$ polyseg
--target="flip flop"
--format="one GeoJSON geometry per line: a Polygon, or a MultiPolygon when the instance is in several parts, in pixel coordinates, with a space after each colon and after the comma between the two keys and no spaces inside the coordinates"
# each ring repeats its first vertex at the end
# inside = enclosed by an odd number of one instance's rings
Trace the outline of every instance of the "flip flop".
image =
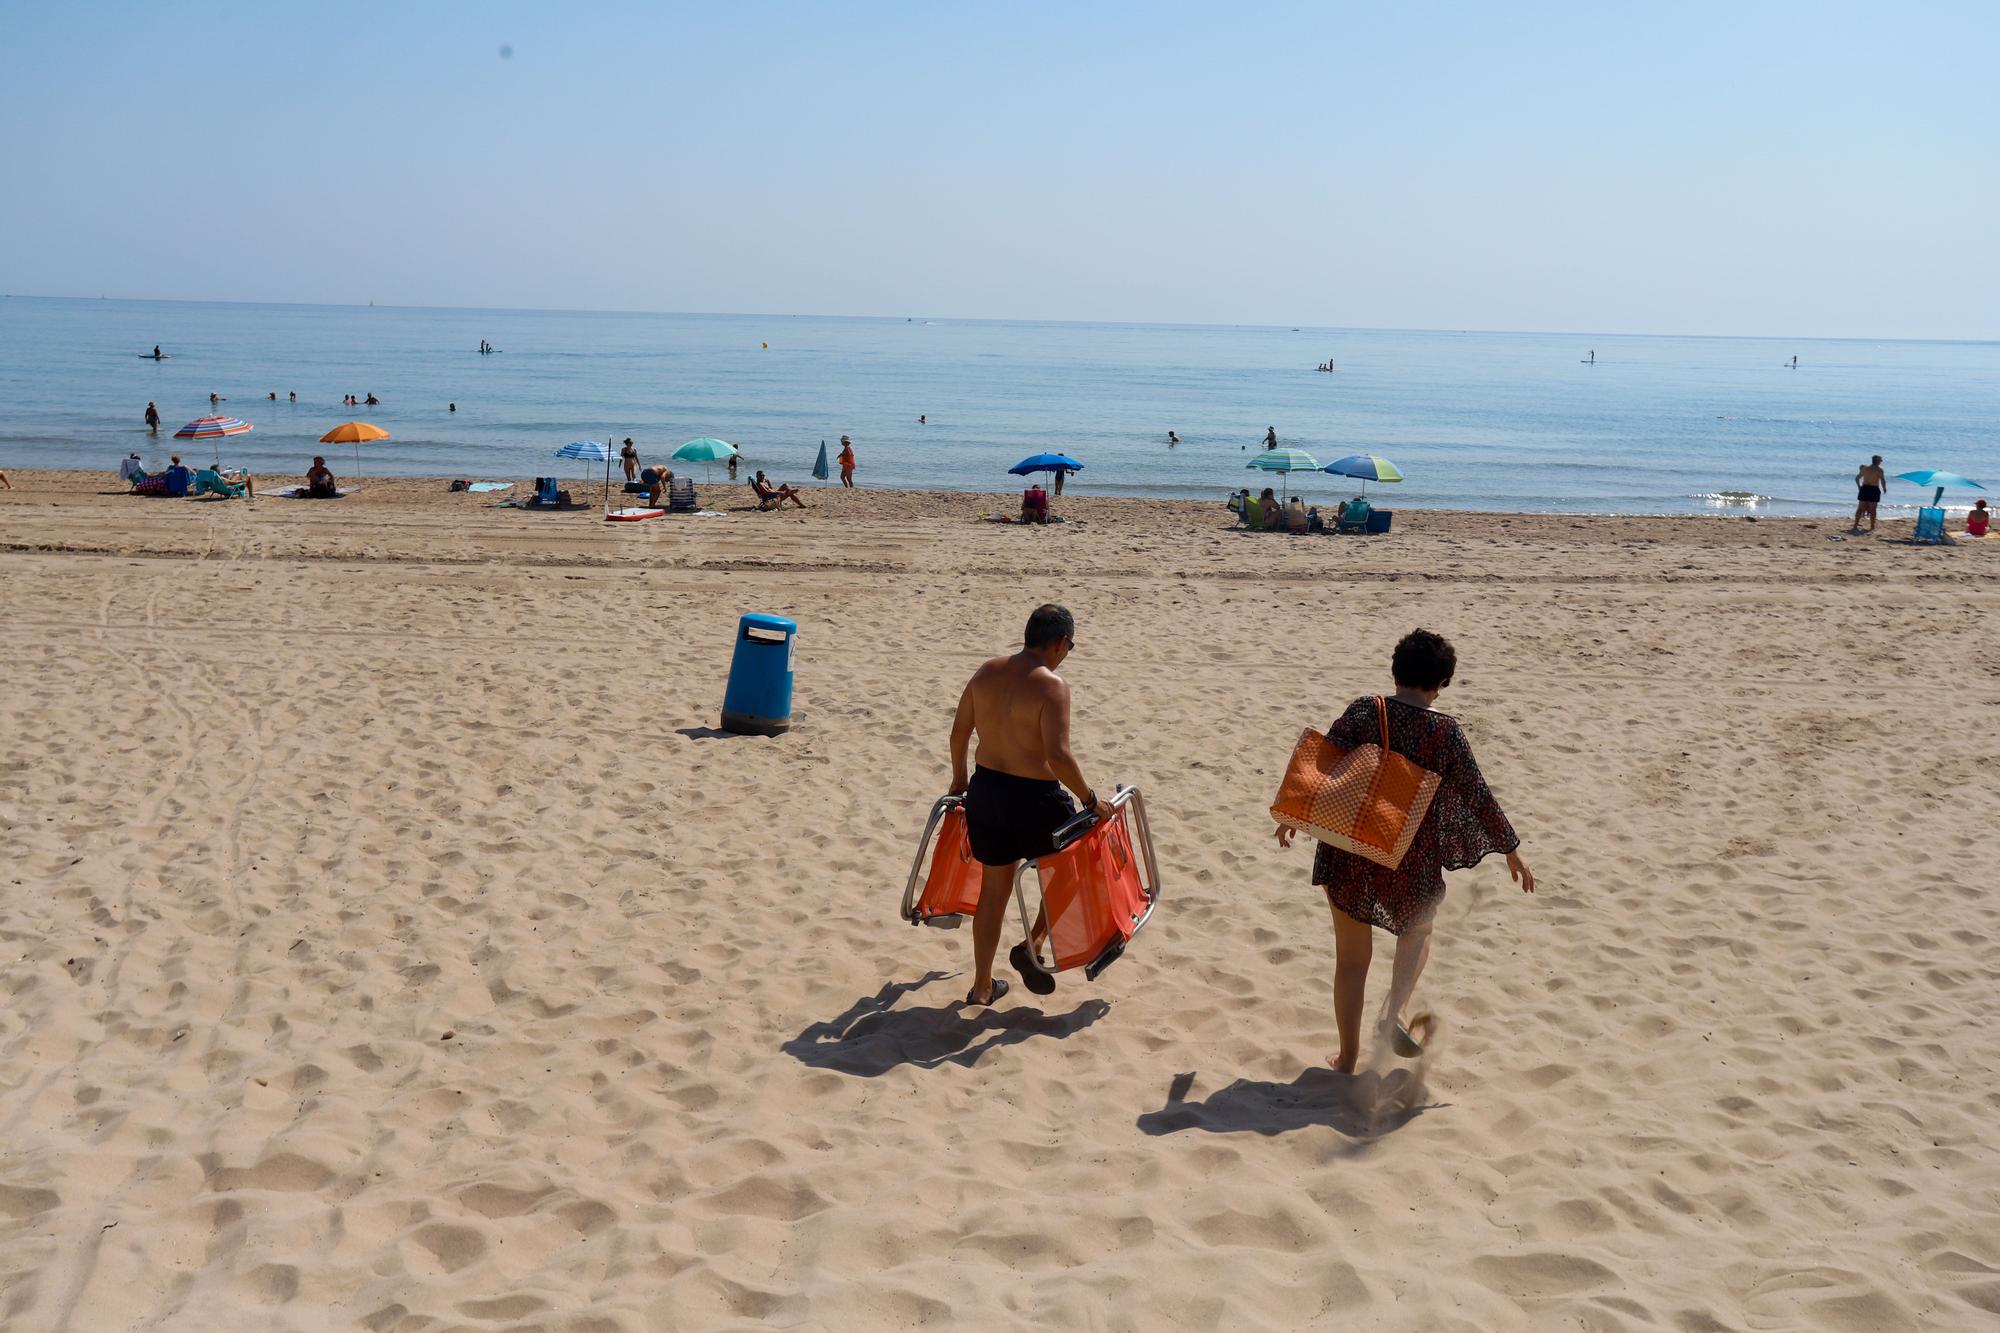
{"type": "MultiPolygon", "coordinates": [[[[1389,1038],[1395,1055],[1407,1059],[1413,1059],[1423,1055],[1423,1046],[1403,1023],[1391,1020],[1385,1020],[1379,1025],[1383,1035],[1389,1038]]],[[[1419,1025],[1424,1020],[1420,1016],[1419,1025]]]]}
{"type": "Polygon", "coordinates": [[[1039,995],[1050,995],[1056,988],[1055,976],[1043,968],[1029,950],[1026,943],[1015,945],[1009,955],[1009,962],[1017,971],[1030,992],[1039,995]]]}
{"type": "MultiPolygon", "coordinates": [[[[985,1006],[989,1007],[995,1004],[1007,994],[1010,988],[1009,983],[1003,979],[993,978],[989,1000],[983,1002],[985,1006]]],[[[975,998],[973,991],[969,990],[967,995],[962,1003],[966,1005],[978,1005],[982,1003],[975,998]]]]}

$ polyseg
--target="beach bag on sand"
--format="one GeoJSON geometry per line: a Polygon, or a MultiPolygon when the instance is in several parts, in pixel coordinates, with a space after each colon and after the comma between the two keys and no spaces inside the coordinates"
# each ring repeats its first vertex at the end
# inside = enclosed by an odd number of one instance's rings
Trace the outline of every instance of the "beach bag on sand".
{"type": "Polygon", "coordinates": [[[1345,748],[1308,727],[1297,744],[1270,812],[1276,821],[1350,853],[1391,868],[1399,866],[1424,819],[1442,779],[1389,748],[1385,698],[1376,699],[1381,726],[1380,742],[1345,748]]]}

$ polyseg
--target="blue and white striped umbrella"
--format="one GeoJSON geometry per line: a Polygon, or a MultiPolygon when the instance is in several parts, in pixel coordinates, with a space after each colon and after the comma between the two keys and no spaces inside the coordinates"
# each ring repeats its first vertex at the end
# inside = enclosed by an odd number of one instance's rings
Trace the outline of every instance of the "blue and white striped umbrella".
{"type": "Polygon", "coordinates": [[[603,461],[605,465],[604,490],[605,513],[609,514],[609,495],[611,450],[607,443],[586,440],[570,442],[556,451],[556,457],[589,461],[603,461]]]}

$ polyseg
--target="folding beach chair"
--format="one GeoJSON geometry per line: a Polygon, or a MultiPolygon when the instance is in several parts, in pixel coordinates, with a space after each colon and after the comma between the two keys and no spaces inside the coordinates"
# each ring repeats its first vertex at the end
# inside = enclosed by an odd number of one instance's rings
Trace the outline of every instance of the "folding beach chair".
{"type": "Polygon", "coordinates": [[[694,512],[699,508],[695,488],[691,478],[677,475],[669,482],[666,495],[668,511],[678,513],[694,512]]]}
{"type": "Polygon", "coordinates": [[[1946,540],[1944,523],[1945,511],[1940,507],[1923,507],[1918,510],[1916,525],[1912,540],[1917,544],[1943,544],[1946,540]]]}
{"type": "Polygon", "coordinates": [[[1367,532],[1371,508],[1366,500],[1357,498],[1344,504],[1336,521],[1336,532],[1340,534],[1363,534],[1367,532]]]}
{"type": "MultiPolygon", "coordinates": [[[[1018,868],[1014,895],[1029,956],[1042,970],[1053,973],[1080,967],[1092,981],[1121,956],[1130,940],[1153,914],[1162,891],[1143,800],[1137,788],[1125,786],[1111,798],[1112,816],[1100,822],[1086,811],[1056,833],[1057,851],[1018,868]],[[1031,868],[1038,878],[1039,902],[1031,912],[1023,884],[1031,868]],[[1046,926],[1042,940],[1035,941],[1037,922],[1046,926]]],[[[983,867],[973,858],[966,836],[961,797],[947,796],[934,803],[904,892],[901,915],[912,924],[953,927],[978,908],[983,867]],[[934,833],[938,834],[927,877],[923,871],[934,833]]]]}

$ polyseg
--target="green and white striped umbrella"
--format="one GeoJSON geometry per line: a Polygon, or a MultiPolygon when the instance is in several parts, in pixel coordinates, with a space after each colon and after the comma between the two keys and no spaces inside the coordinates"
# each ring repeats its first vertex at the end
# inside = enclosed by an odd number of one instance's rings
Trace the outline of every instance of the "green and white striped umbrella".
{"type": "MultiPolygon", "coordinates": [[[[1247,468],[1286,475],[1298,472],[1317,472],[1321,467],[1311,455],[1301,450],[1289,448],[1279,448],[1266,451],[1249,462],[1247,468]]],[[[1288,480],[1284,485],[1288,498],[1288,480]]]]}

